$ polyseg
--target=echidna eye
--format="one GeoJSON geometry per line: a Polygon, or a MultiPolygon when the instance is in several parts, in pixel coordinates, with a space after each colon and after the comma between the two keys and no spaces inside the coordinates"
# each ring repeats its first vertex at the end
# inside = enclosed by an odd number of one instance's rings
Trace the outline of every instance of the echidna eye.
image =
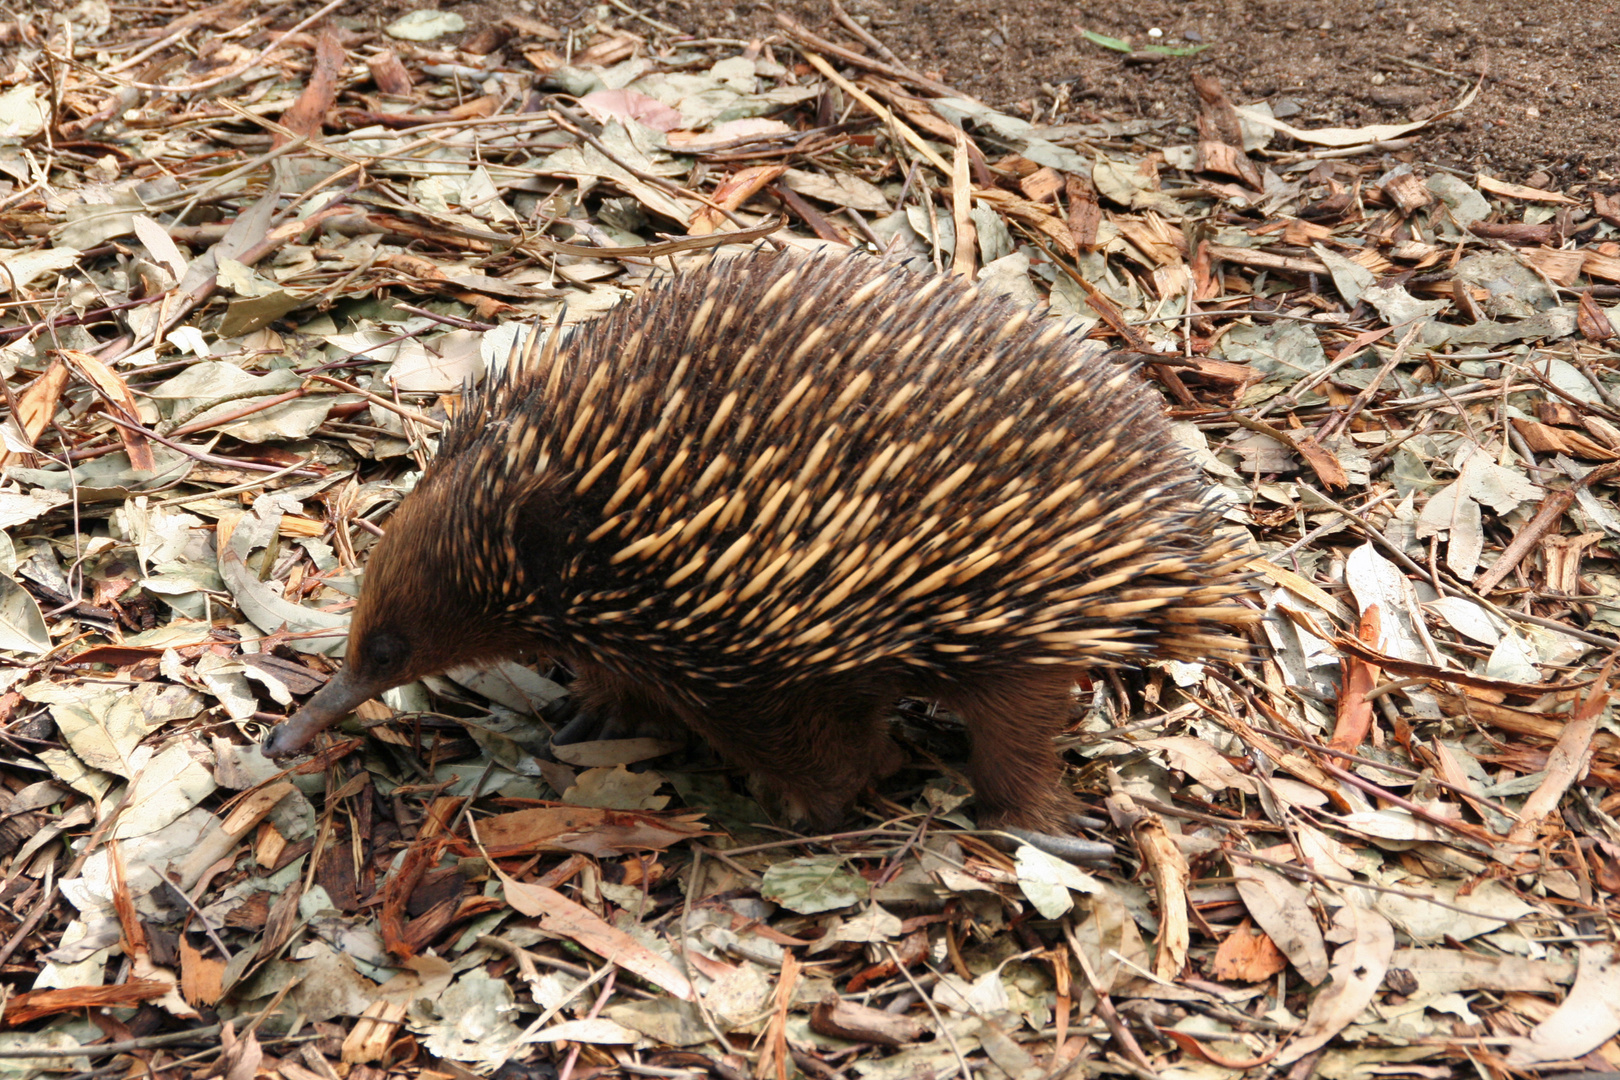
{"type": "Polygon", "coordinates": [[[403,668],[410,654],[410,645],[398,635],[384,631],[367,636],[364,647],[363,664],[369,674],[384,677],[397,672],[403,668]]]}

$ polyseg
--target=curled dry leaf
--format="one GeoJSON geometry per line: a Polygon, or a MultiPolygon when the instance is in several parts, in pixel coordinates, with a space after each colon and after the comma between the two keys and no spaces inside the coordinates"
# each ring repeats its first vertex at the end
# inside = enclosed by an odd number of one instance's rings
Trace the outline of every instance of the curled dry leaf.
{"type": "Polygon", "coordinates": [[[1620,1032],[1620,963],[1612,943],[1580,947],[1579,971],[1569,995],[1550,1016],[1536,1026],[1527,1039],[1514,1046],[1507,1055],[1509,1066],[1526,1069],[1543,1062],[1576,1060],[1597,1048],[1620,1032]]]}
{"type": "Polygon", "coordinates": [[[1321,1046],[1354,1020],[1371,1001],[1385,975],[1394,947],[1394,932],[1388,921],[1377,913],[1351,903],[1341,907],[1335,917],[1332,937],[1342,943],[1334,953],[1329,974],[1330,982],[1318,992],[1301,1027],[1276,1059],[1281,1066],[1294,1062],[1321,1046]]]}

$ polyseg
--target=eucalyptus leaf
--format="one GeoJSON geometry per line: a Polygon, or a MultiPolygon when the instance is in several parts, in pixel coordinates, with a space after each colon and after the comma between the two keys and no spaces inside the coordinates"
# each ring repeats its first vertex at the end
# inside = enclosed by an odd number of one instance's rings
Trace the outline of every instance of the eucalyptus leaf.
{"type": "Polygon", "coordinates": [[[290,602],[262,581],[245,561],[253,549],[263,546],[273,534],[273,522],[267,522],[255,515],[248,515],[237,527],[228,546],[220,552],[220,574],[243,612],[262,632],[271,633],[284,628],[294,635],[287,644],[296,651],[334,656],[343,656],[349,616],[320,611],[290,602]]]}
{"type": "Polygon", "coordinates": [[[836,856],[817,856],[789,860],[774,864],[766,870],[760,891],[763,897],[801,914],[809,914],[849,907],[868,894],[868,882],[844,868],[844,858],[836,856]]]}
{"type": "Polygon", "coordinates": [[[1125,40],[1104,35],[1089,30],[1081,29],[1080,32],[1082,37],[1091,42],[1105,48],[1124,53],[1129,53],[1133,51],[1131,44],[1125,40]]]}
{"type": "Polygon", "coordinates": [[[51,647],[50,637],[41,609],[32,596],[10,577],[0,577],[0,650],[36,655],[48,651],[51,647]]]}

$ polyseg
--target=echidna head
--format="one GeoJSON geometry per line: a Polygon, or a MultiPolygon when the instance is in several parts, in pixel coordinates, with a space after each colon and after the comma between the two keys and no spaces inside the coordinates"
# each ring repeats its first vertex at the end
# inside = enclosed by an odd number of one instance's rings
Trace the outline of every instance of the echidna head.
{"type": "Polygon", "coordinates": [[[460,666],[481,664],[515,655],[534,644],[533,626],[521,627],[510,616],[510,605],[503,603],[513,587],[523,585],[524,567],[503,555],[510,545],[490,541],[467,522],[465,494],[458,498],[454,473],[429,477],[389,520],[387,532],[369,558],[360,598],[352,617],[343,668],[290,719],[275,729],[264,750],[273,757],[297,753],[314,735],[385,690],[460,666]]]}

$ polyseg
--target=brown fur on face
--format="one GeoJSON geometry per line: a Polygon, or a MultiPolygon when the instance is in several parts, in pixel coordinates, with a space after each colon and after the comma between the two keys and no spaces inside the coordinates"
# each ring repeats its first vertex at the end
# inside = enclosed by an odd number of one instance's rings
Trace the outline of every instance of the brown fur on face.
{"type": "MultiPolygon", "coordinates": [[[[533,630],[518,627],[511,618],[510,604],[499,604],[488,590],[469,586],[480,579],[478,565],[460,565],[462,555],[471,560],[477,548],[458,550],[451,532],[466,507],[455,497],[457,469],[429,474],[389,521],[388,531],[370,555],[360,597],[352,616],[343,669],[295,714],[273,730],[263,749],[270,757],[285,757],[302,751],[313,737],[361,704],[386,690],[454,667],[489,663],[518,654],[534,643],[533,630]]],[[[522,578],[522,568],[514,565],[508,577],[522,578]]]]}
{"type": "Polygon", "coordinates": [[[513,656],[533,644],[533,635],[516,627],[486,591],[467,587],[481,572],[475,562],[476,550],[457,556],[446,534],[458,517],[453,473],[426,478],[389,520],[387,532],[371,554],[351,624],[346,661],[364,683],[382,688],[400,685],[458,666],[484,664],[513,656]]]}

